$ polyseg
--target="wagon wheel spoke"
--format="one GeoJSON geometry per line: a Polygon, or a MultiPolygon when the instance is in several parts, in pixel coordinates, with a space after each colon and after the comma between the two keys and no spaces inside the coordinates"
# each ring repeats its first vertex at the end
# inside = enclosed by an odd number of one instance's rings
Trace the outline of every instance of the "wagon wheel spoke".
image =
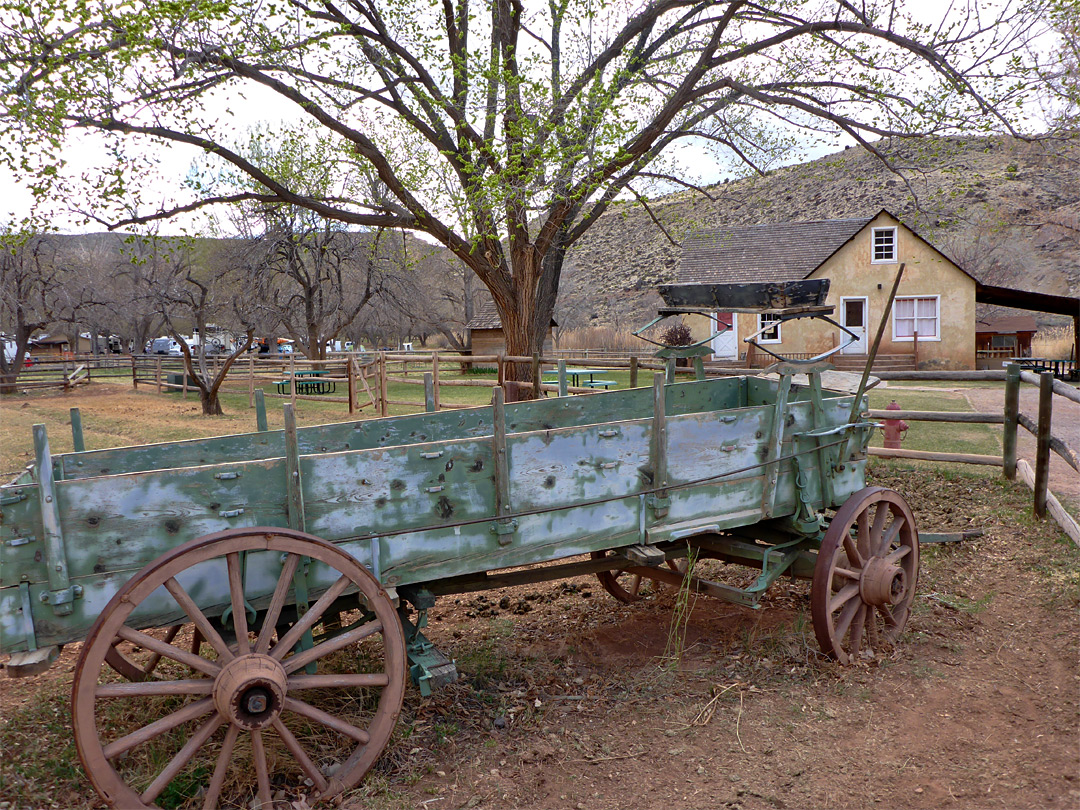
{"type": "Polygon", "coordinates": [[[383,631],[383,624],[377,621],[372,621],[296,654],[283,661],[285,673],[290,674],[310,663],[331,653],[383,631]]]}
{"type": "Polygon", "coordinates": [[[359,673],[355,674],[327,675],[293,675],[288,680],[288,687],[290,691],[298,691],[310,689],[319,689],[338,688],[353,689],[369,687],[382,687],[388,685],[389,677],[387,673],[359,673]]]}
{"type": "Polygon", "coordinates": [[[840,589],[830,601],[829,606],[830,613],[834,612],[842,607],[854,598],[859,596],[859,588],[858,584],[849,584],[840,589]]]}
{"type": "Polygon", "coordinates": [[[857,656],[861,650],[863,636],[867,618],[867,606],[861,601],[857,603],[857,608],[851,624],[848,654],[853,656],[857,656]]]}
{"type": "Polygon", "coordinates": [[[911,552],[911,548],[908,546],[902,546],[889,554],[886,558],[889,562],[895,564],[901,560],[911,552]]]}
{"type": "Polygon", "coordinates": [[[843,537],[843,547],[850,563],[859,567],[863,566],[865,562],[865,558],[860,552],[857,546],[855,539],[848,534],[843,537]]]}
{"type": "Polygon", "coordinates": [[[152,651],[159,652],[162,656],[186,665],[195,670],[211,676],[217,675],[221,668],[219,664],[166,643],[147,634],[121,625],[116,631],[116,635],[122,639],[133,643],[152,651]]]}
{"type": "Polygon", "coordinates": [[[331,797],[357,785],[390,740],[402,702],[407,672],[404,635],[395,607],[372,574],[350,554],[317,538],[293,530],[256,528],[222,532],[178,546],[133,576],[106,605],[88,633],[76,666],[71,707],[78,753],[95,788],[112,806],[143,809],[178,790],[180,799],[204,808],[247,805],[255,793],[263,807],[271,807],[271,776],[312,780],[311,800],[331,797]],[[104,660],[117,639],[196,670],[198,675],[185,679],[117,683],[104,660]],[[151,615],[166,588],[210,643],[191,654],[173,633],[169,644],[155,632],[127,626],[131,616],[151,615]],[[332,583],[305,615],[274,640],[290,597],[290,587],[300,559],[311,560],[323,582],[332,583]],[[354,591],[364,617],[337,636],[323,635],[310,648],[296,651],[304,631],[341,608],[338,598],[354,591]],[[274,556],[283,560],[273,591],[245,593],[244,561],[262,571],[274,556]],[[233,610],[239,642],[229,651],[218,631],[217,609],[233,610]],[[195,768],[212,757],[215,761],[205,796],[196,800],[189,792],[208,781],[195,768]],[[250,633],[248,604],[268,605],[258,635],[250,633]],[[256,776],[240,796],[228,795],[238,773],[252,773],[256,776]],[[198,571],[225,574],[201,580],[197,589],[181,574],[197,567],[198,571]],[[152,741],[154,756],[122,756],[152,741]],[[361,641],[357,656],[332,654],[361,641]],[[332,775],[320,762],[341,762],[332,775]],[[250,735],[251,746],[238,745],[242,731],[250,735]],[[127,700],[122,713],[105,707],[127,700]],[[318,674],[303,673],[305,667],[318,663],[318,674]],[[340,668],[355,665],[362,660],[361,673],[340,668]],[[208,751],[221,739],[220,750],[208,751]]]}
{"type": "Polygon", "coordinates": [[[271,657],[281,660],[300,641],[303,634],[315,625],[326,611],[351,583],[350,579],[343,574],[290,629],[269,652],[271,657]]]}
{"type": "Polygon", "coordinates": [[[311,760],[299,742],[289,729],[278,718],[273,721],[273,727],[303,771],[315,784],[320,791],[324,791],[327,786],[327,782],[323,774],[311,760]]]}
{"type": "Polygon", "coordinates": [[[233,552],[226,555],[232,611],[231,615],[237,643],[237,654],[242,655],[246,654],[250,651],[246,607],[239,552],[233,552]]]}
{"type": "Polygon", "coordinates": [[[165,587],[188,616],[195,624],[203,639],[210,643],[224,662],[230,661],[234,657],[227,644],[183,587],[175,578],[171,577],[164,582],[165,587]]]}
{"type": "Polygon", "coordinates": [[[98,698],[123,698],[180,695],[205,695],[211,692],[213,681],[209,679],[168,680],[153,680],[142,682],[118,683],[109,683],[98,686],[95,693],[98,698]]]}
{"type": "Polygon", "coordinates": [[[284,708],[302,716],[312,720],[353,739],[362,744],[366,744],[371,739],[367,732],[333,715],[323,711],[303,701],[293,698],[285,698],[284,708]]]}
{"type": "Polygon", "coordinates": [[[863,649],[877,650],[900,637],[908,619],[918,577],[919,563],[918,539],[910,509],[897,493],[880,487],[868,487],[850,496],[837,512],[824,536],[818,553],[811,590],[811,608],[815,635],[823,652],[844,664],[857,657],[863,649]]]}
{"type": "MultiPolygon", "coordinates": [[[[105,661],[117,672],[130,681],[142,681],[151,677],[161,661],[163,655],[158,652],[152,652],[144,661],[133,655],[126,654],[118,647],[124,640],[118,637],[113,639],[110,650],[106,652],[105,661]]],[[[168,628],[163,638],[165,642],[171,644],[184,625],[178,624],[168,628]]]]}
{"type": "Polygon", "coordinates": [[[104,747],[104,758],[111,760],[132,749],[149,741],[162,734],[209,713],[214,710],[213,699],[205,698],[194,703],[188,704],[182,708],[143,727],[127,735],[104,747]]]}
{"type": "Polygon", "coordinates": [[[838,617],[835,630],[837,638],[844,638],[861,604],[860,601],[849,601],[838,617]]]}
{"type": "Polygon", "coordinates": [[[203,810],[217,810],[221,793],[227,773],[228,768],[240,731],[240,727],[229,724],[220,751],[216,759],[214,771],[203,803],[203,810]]]}
{"type": "Polygon", "coordinates": [[[176,777],[195,754],[209,739],[225,721],[220,715],[215,714],[196,731],[140,796],[141,800],[146,803],[153,803],[170,782],[176,777]]]}
{"type": "Polygon", "coordinates": [[[260,807],[272,807],[272,796],[265,750],[265,745],[261,731],[251,731],[252,755],[256,773],[257,793],[260,807]]]}
{"type": "Polygon", "coordinates": [[[256,642],[255,653],[265,654],[269,648],[270,641],[274,631],[300,561],[300,555],[290,553],[287,557],[280,574],[269,606],[263,621],[263,625],[256,642]]]}
{"type": "Polygon", "coordinates": [[[857,517],[856,524],[857,547],[861,557],[865,560],[873,554],[873,548],[870,541],[870,534],[869,511],[860,512],[857,517]]]}
{"type": "Polygon", "coordinates": [[[870,544],[874,554],[880,555],[883,551],[882,542],[882,533],[888,518],[892,513],[891,509],[882,503],[876,510],[874,520],[870,532],[870,544]]]}

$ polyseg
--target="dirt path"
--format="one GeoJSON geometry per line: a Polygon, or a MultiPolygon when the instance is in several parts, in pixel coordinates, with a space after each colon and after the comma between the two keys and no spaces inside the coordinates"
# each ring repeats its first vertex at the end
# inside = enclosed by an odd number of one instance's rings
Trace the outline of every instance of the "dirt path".
{"type": "MultiPolygon", "coordinates": [[[[1069,506],[1074,514],[1080,513],[1080,475],[1055,453],[1051,452],[1050,469],[1050,490],[1069,506]]],[[[1076,451],[1080,453],[1080,404],[1056,395],[1053,399],[1052,422],[1052,433],[1063,440],[1076,451]]],[[[966,389],[963,393],[974,411],[1002,413],[1004,407],[1004,388],[999,388],[966,389]]],[[[1030,385],[1022,384],[1020,390],[1020,411],[1037,423],[1039,406],[1039,390],[1030,385]]],[[[1021,427],[1018,431],[1018,457],[1027,459],[1033,468],[1036,456],[1036,439],[1026,430],[1021,427]]]]}

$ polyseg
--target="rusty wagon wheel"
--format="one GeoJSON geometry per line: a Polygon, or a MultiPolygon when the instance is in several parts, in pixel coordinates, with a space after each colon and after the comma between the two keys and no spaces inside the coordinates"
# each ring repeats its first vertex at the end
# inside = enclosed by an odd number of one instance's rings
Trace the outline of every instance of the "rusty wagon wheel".
{"type": "Polygon", "coordinates": [[[177,547],[140,571],[114,595],[90,629],[76,665],[72,697],[72,721],[78,753],[92,784],[109,805],[125,808],[150,808],[167,789],[171,799],[206,784],[201,807],[218,808],[226,780],[252,783],[260,806],[272,807],[271,775],[277,786],[310,784],[310,799],[331,797],[359,783],[388,742],[402,705],[406,673],[404,635],[391,600],[368,571],[344,550],[310,535],[285,529],[248,527],[205,536],[177,547]],[[152,679],[120,683],[105,661],[117,637],[161,656],[152,679]],[[197,653],[140,630],[158,615],[174,617],[181,610],[205,639],[197,653]],[[312,628],[337,617],[345,597],[355,619],[339,632],[318,635],[313,646],[302,642],[312,628]],[[298,618],[292,608],[298,568],[311,589],[311,607],[298,618]],[[210,620],[230,607],[236,620],[236,638],[230,645],[210,620]],[[248,629],[248,605],[262,610],[261,627],[248,629]]]}
{"type": "Polygon", "coordinates": [[[879,487],[868,487],[850,496],[837,512],[826,533],[819,551],[811,588],[811,609],[815,634],[823,652],[843,663],[887,649],[897,641],[908,620],[919,574],[919,553],[918,536],[911,510],[898,492],[879,487]]]}
{"type": "MultiPolygon", "coordinates": [[[[596,576],[604,590],[620,602],[629,604],[639,601],[645,597],[641,587],[647,582],[654,586],[661,582],[647,574],[650,569],[642,567],[635,567],[624,571],[603,571],[597,572],[596,576]]],[[[688,567],[687,559],[683,558],[678,560],[666,560],[667,567],[684,577],[688,567]]],[[[596,551],[591,554],[593,559],[602,559],[607,556],[607,551],[596,551]]]]}

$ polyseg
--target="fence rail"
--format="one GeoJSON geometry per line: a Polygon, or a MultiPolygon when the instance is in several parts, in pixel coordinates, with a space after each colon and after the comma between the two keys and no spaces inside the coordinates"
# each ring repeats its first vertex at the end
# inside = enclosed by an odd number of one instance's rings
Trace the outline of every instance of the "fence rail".
{"type": "Polygon", "coordinates": [[[1066,441],[1052,433],[1053,397],[1058,396],[1080,404],[1080,391],[1056,379],[1050,370],[1037,374],[1022,370],[1018,364],[1010,364],[1006,369],[970,372],[880,372],[876,376],[889,381],[1006,381],[1004,413],[926,412],[894,410],[873,410],[868,413],[872,418],[914,421],[1002,424],[1004,428],[1002,456],[950,453],[884,448],[869,448],[874,456],[1001,466],[1006,479],[1015,480],[1019,469],[1021,478],[1033,491],[1033,511],[1040,519],[1050,515],[1075,542],[1080,546],[1080,527],[1049,489],[1050,452],[1056,453],[1075,471],[1080,472],[1080,456],[1066,441]],[[1034,418],[1018,409],[1021,383],[1037,386],[1040,390],[1038,415],[1034,418]],[[1036,457],[1033,465],[1017,456],[1018,428],[1023,428],[1036,438],[1036,457]]]}

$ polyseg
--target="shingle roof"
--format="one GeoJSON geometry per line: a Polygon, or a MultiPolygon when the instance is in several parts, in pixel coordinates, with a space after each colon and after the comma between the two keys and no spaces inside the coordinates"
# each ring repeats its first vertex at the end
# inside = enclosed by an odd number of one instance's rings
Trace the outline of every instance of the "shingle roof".
{"type": "MultiPolygon", "coordinates": [[[[501,319],[493,299],[489,298],[485,298],[478,305],[474,311],[473,318],[467,322],[466,328],[471,330],[476,329],[501,329],[501,319]]],[[[552,318],[550,325],[552,327],[558,327],[556,321],[552,318]]]]}
{"type": "Polygon", "coordinates": [[[804,279],[870,222],[872,218],[847,219],[775,224],[744,227],[724,227],[698,233],[684,240],[679,278],[679,283],[732,283],[790,281],[804,279]]]}
{"type": "Polygon", "coordinates": [[[484,299],[477,307],[474,311],[473,318],[467,322],[466,327],[469,329],[496,329],[501,328],[501,320],[496,305],[492,299],[484,299]]]}

